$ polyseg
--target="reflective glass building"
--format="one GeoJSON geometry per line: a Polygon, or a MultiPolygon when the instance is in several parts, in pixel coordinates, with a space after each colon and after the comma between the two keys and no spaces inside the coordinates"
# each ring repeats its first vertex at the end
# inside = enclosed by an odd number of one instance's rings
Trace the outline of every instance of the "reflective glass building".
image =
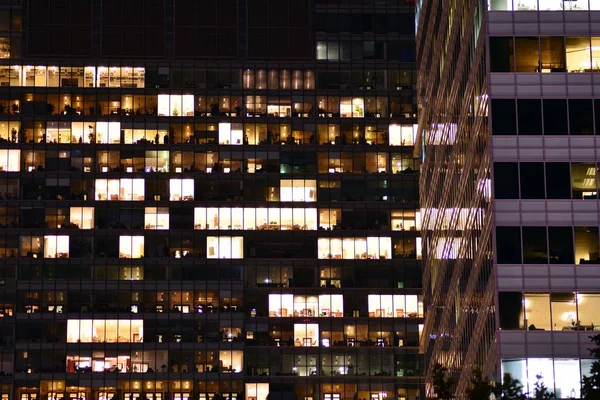
{"type": "Polygon", "coordinates": [[[0,0],[0,400],[417,400],[422,370],[418,346],[423,320],[420,262],[419,159],[413,155],[416,133],[414,3],[397,0],[126,0],[0,0]]]}
{"type": "Polygon", "coordinates": [[[599,329],[600,275],[598,200],[598,171],[599,143],[595,136],[600,130],[600,27],[600,2],[593,0],[502,0],[442,1],[424,0],[417,3],[418,26],[417,53],[419,72],[418,89],[420,112],[418,143],[422,147],[424,162],[420,176],[423,211],[424,285],[426,317],[422,345],[427,358],[426,382],[430,393],[432,365],[440,361],[458,380],[455,394],[462,399],[469,384],[472,367],[481,367],[486,375],[499,380],[504,372],[523,382],[525,392],[532,393],[538,379],[560,398],[579,398],[581,377],[590,372],[589,336],[599,329]]]}

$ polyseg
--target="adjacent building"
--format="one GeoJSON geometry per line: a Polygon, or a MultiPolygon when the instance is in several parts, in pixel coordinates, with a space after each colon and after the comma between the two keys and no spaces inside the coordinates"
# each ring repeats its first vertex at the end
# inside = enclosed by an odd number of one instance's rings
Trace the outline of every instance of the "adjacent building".
{"type": "Polygon", "coordinates": [[[419,158],[414,156],[416,129],[414,4],[409,1],[285,0],[1,0],[0,5],[0,400],[418,400],[422,370],[418,344],[423,322],[420,258],[419,158]]]}
{"type": "Polygon", "coordinates": [[[456,398],[464,398],[472,367],[482,368],[487,375],[499,380],[504,372],[523,382],[526,392],[532,392],[538,379],[560,398],[579,398],[581,377],[590,371],[589,336],[599,329],[600,275],[598,200],[598,142],[595,135],[600,131],[600,2],[593,0],[564,1],[544,0],[494,0],[440,1],[422,0],[417,5],[418,36],[417,41],[419,113],[418,143],[424,159],[421,175],[424,263],[424,297],[426,316],[422,345],[427,358],[426,387],[430,394],[432,366],[439,361],[457,377],[456,398]]]}

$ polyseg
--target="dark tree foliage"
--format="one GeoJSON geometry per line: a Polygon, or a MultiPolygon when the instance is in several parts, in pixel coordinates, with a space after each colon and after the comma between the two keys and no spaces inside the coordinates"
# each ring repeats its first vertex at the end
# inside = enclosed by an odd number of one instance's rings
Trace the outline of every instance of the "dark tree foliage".
{"type": "Polygon", "coordinates": [[[588,375],[583,377],[581,399],[584,400],[591,400],[600,399],[600,334],[590,337],[591,341],[595,344],[595,348],[589,349],[590,353],[595,359],[591,366],[591,370],[588,375]]]}
{"type": "Polygon", "coordinates": [[[450,400],[454,398],[453,391],[453,387],[455,383],[454,378],[446,376],[448,369],[440,364],[435,364],[433,372],[432,381],[433,386],[437,399],[442,400],[450,400]]]}

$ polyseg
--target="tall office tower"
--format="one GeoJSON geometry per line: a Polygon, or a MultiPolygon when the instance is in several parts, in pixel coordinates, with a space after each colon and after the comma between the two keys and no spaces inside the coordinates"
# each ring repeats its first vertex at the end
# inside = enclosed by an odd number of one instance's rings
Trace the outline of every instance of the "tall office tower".
{"type": "Polygon", "coordinates": [[[598,309],[600,303],[598,211],[598,143],[594,135],[600,131],[600,25],[600,1],[508,0],[422,1],[418,3],[417,62],[420,68],[418,83],[420,118],[418,141],[423,147],[424,162],[421,178],[423,217],[424,276],[426,319],[422,343],[427,359],[426,383],[431,394],[431,370],[436,361],[446,366],[457,377],[456,395],[463,398],[474,365],[498,380],[504,372],[521,381],[530,394],[539,380],[560,398],[579,398],[581,377],[590,371],[590,336],[600,325],[598,309]]]}
{"type": "Polygon", "coordinates": [[[423,320],[420,265],[419,160],[412,155],[416,129],[414,3],[402,0],[0,0],[0,400],[417,400],[422,379],[418,342],[423,320]]]}

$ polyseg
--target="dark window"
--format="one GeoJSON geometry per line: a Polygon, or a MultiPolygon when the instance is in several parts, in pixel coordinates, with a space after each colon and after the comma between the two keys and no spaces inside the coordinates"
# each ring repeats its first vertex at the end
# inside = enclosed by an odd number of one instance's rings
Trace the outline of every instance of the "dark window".
{"type": "Polygon", "coordinates": [[[512,72],[514,68],[513,67],[514,52],[513,47],[513,37],[492,37],[490,40],[490,66],[491,72],[512,72]]]}
{"type": "Polygon", "coordinates": [[[546,163],[546,194],[548,199],[571,199],[570,172],[569,163],[546,163]]]}
{"type": "Polygon", "coordinates": [[[520,317],[523,313],[523,302],[522,293],[518,292],[499,292],[498,295],[500,328],[503,329],[513,329],[511,330],[523,329],[523,322],[520,317]]]}
{"type": "Polygon", "coordinates": [[[600,100],[596,99],[595,101],[594,99],[595,123],[596,129],[597,131],[599,126],[600,128],[600,100]]]}
{"type": "Polygon", "coordinates": [[[545,135],[568,135],[568,119],[567,104],[565,99],[543,99],[543,106],[544,132],[545,135]]]}
{"type": "Polygon", "coordinates": [[[496,227],[496,255],[498,264],[521,264],[521,236],[519,227],[496,227]]]}
{"type": "Polygon", "coordinates": [[[518,119],[518,129],[519,135],[542,135],[542,123],[541,100],[537,99],[517,99],[518,119]]]}
{"type": "Polygon", "coordinates": [[[573,234],[571,227],[548,227],[548,233],[549,253],[550,263],[555,264],[570,264],[574,263],[573,234]]]}
{"type": "Polygon", "coordinates": [[[544,167],[543,163],[520,163],[520,177],[521,199],[545,199],[544,176],[544,167]]]}
{"type": "Polygon", "coordinates": [[[543,264],[548,263],[547,241],[546,234],[546,227],[522,227],[523,243],[523,263],[528,264],[543,264]]]}
{"type": "Polygon", "coordinates": [[[492,123],[492,133],[495,135],[516,135],[516,118],[515,101],[512,99],[492,99],[491,103],[492,123]]]}
{"type": "Polygon", "coordinates": [[[496,199],[519,199],[519,188],[518,184],[519,180],[518,171],[518,163],[514,162],[512,163],[494,163],[494,193],[496,199]]]}
{"type": "Polygon", "coordinates": [[[570,135],[593,135],[593,104],[591,100],[587,99],[572,99],[568,100],[569,104],[569,117],[570,135]]]}

